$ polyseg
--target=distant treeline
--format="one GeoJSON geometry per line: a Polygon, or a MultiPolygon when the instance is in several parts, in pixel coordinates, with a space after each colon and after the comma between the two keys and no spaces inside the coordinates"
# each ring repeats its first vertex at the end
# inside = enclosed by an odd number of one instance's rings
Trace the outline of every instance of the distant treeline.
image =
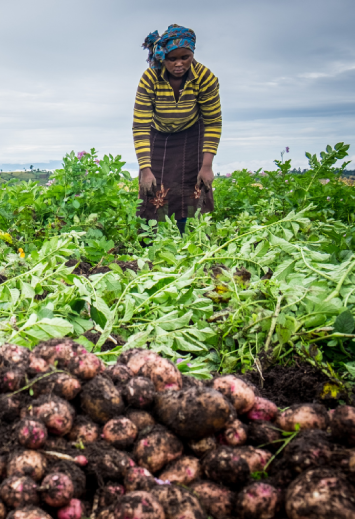
{"type": "MultiPolygon", "coordinates": [[[[355,177],[355,170],[349,170],[345,169],[342,174],[343,177],[355,177]]],[[[309,170],[305,169],[301,170],[301,168],[296,169],[295,167],[294,169],[290,170],[290,173],[293,174],[301,174],[306,172],[309,170]]]]}
{"type": "Polygon", "coordinates": [[[51,172],[38,170],[28,170],[26,171],[16,171],[0,172],[0,183],[7,182],[12,179],[19,180],[24,180],[28,181],[29,180],[38,181],[42,186],[47,183],[51,172]]]}

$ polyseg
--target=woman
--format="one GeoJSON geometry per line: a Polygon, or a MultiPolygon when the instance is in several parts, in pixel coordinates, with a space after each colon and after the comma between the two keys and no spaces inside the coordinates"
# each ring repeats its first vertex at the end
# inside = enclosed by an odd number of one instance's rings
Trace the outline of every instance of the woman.
{"type": "Polygon", "coordinates": [[[214,206],[211,186],[213,181],[212,162],[220,140],[222,122],[218,80],[209,69],[194,59],[196,37],[193,30],[172,24],[160,38],[157,31],[148,35],[143,45],[149,52],[148,61],[150,68],[145,71],[140,80],[136,96],[134,110],[133,132],[135,148],[140,169],[139,178],[140,189],[139,196],[142,201],[138,215],[148,220],[153,219],[164,221],[166,216],[175,215],[180,232],[184,232],[187,217],[193,217],[199,207],[202,213],[211,212],[214,206]]]}

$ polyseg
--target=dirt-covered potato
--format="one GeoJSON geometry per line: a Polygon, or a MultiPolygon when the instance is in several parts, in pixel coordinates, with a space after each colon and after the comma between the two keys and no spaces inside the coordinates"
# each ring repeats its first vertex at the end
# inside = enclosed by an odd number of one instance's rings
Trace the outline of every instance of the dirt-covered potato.
{"type": "Polygon", "coordinates": [[[47,372],[50,368],[50,366],[43,358],[36,355],[32,352],[31,351],[29,358],[29,362],[27,370],[28,375],[32,377],[42,373],[42,374],[47,372]]]}
{"type": "Polygon", "coordinates": [[[140,431],[147,427],[152,426],[156,423],[152,415],[147,412],[148,411],[131,409],[126,412],[126,417],[134,423],[139,431],[140,431]]]}
{"type": "Polygon", "coordinates": [[[0,348],[0,366],[5,361],[10,364],[19,366],[25,369],[28,365],[30,353],[29,349],[22,346],[14,345],[15,344],[4,343],[0,348]]]}
{"type": "Polygon", "coordinates": [[[75,418],[73,426],[68,435],[69,441],[74,442],[81,442],[85,444],[91,443],[97,441],[99,437],[100,430],[99,426],[95,423],[89,418],[82,415],[80,415],[75,418]]]}
{"type": "Polygon", "coordinates": [[[355,517],[355,498],[352,486],[349,485],[344,475],[331,469],[321,468],[312,470],[303,473],[294,480],[288,488],[286,494],[286,511],[289,519],[327,519],[331,518],[338,519],[351,519],[355,517]]]}
{"type": "Polygon", "coordinates": [[[7,515],[7,513],[5,505],[1,502],[0,503],[0,519],[6,519],[7,515]]]}
{"type": "Polygon", "coordinates": [[[332,435],[336,441],[338,441],[347,445],[353,447],[355,446],[355,407],[344,405],[334,410],[332,414],[331,424],[331,429],[332,435]]]}
{"type": "Polygon", "coordinates": [[[236,508],[238,511],[238,516],[241,519],[273,519],[280,508],[280,498],[279,493],[275,487],[263,482],[255,482],[244,488],[237,496],[236,508]]]}
{"type": "Polygon", "coordinates": [[[16,476],[29,476],[35,481],[40,481],[44,476],[47,466],[47,461],[45,456],[39,452],[34,450],[24,450],[26,451],[12,453],[9,458],[7,466],[7,477],[16,476]]]}
{"type": "Polygon", "coordinates": [[[0,480],[4,479],[6,476],[6,471],[8,459],[8,455],[7,454],[3,454],[1,455],[0,456],[0,480]]]}
{"type": "Polygon", "coordinates": [[[49,364],[54,365],[59,369],[66,368],[72,358],[78,355],[85,355],[87,352],[85,348],[71,339],[69,338],[65,338],[59,339],[55,338],[40,343],[33,349],[33,354],[42,358],[49,364]]]}
{"type": "Polygon", "coordinates": [[[273,421],[277,418],[278,414],[278,409],[276,405],[271,401],[261,397],[255,397],[255,401],[253,406],[248,412],[246,417],[250,420],[256,420],[273,421]]]}
{"type": "Polygon", "coordinates": [[[66,400],[73,400],[81,390],[81,385],[78,379],[66,373],[58,373],[54,372],[52,375],[45,378],[38,376],[38,381],[33,381],[34,383],[32,387],[35,398],[46,394],[53,394],[66,400]]]}
{"type": "Polygon", "coordinates": [[[236,454],[243,458],[248,464],[251,473],[265,470],[265,466],[271,458],[271,453],[267,450],[255,448],[251,446],[241,446],[243,447],[238,447],[234,449],[235,454],[236,454]]]}
{"type": "Polygon", "coordinates": [[[54,472],[46,476],[42,482],[41,488],[43,489],[41,493],[42,499],[47,504],[52,507],[57,508],[63,507],[68,505],[74,494],[74,486],[72,481],[66,474],[58,472],[54,472]]]}
{"type": "Polygon", "coordinates": [[[285,431],[291,432],[296,430],[297,423],[301,430],[308,429],[317,429],[326,430],[329,423],[329,419],[327,411],[323,405],[317,404],[298,404],[292,406],[278,416],[277,423],[278,426],[285,431]]]}
{"type": "Polygon", "coordinates": [[[5,367],[0,370],[0,392],[5,393],[9,392],[13,392],[19,389],[25,385],[25,370],[15,365],[14,367],[5,367]]]}
{"type": "Polygon", "coordinates": [[[100,489],[99,498],[99,508],[109,507],[111,505],[115,503],[118,497],[125,494],[125,487],[117,483],[113,482],[107,482],[104,487],[100,489]]]}
{"type": "Polygon", "coordinates": [[[182,377],[180,372],[174,363],[167,359],[159,357],[158,359],[148,359],[139,370],[138,374],[151,380],[154,384],[155,390],[159,392],[168,390],[175,391],[182,389],[182,377]]]}
{"type": "Polygon", "coordinates": [[[175,460],[181,456],[183,452],[183,446],[180,440],[170,432],[160,425],[157,425],[142,432],[135,444],[134,449],[134,455],[138,465],[148,470],[153,474],[160,470],[171,461],[175,460]]]}
{"type": "Polygon", "coordinates": [[[48,436],[47,429],[43,421],[35,418],[25,418],[19,422],[16,429],[18,441],[22,446],[31,449],[38,449],[42,448],[46,441],[48,436]]]}
{"type": "Polygon", "coordinates": [[[34,505],[38,503],[39,499],[37,491],[37,486],[34,480],[26,476],[12,476],[3,481],[0,487],[0,496],[2,500],[8,507],[13,508],[22,507],[28,505],[34,505]]]}
{"type": "Polygon", "coordinates": [[[198,479],[201,475],[201,468],[200,463],[198,459],[191,456],[185,456],[173,462],[163,470],[163,472],[159,474],[159,479],[163,481],[168,481],[171,483],[177,483],[188,486],[194,481],[198,479]]]}
{"type": "Polygon", "coordinates": [[[268,421],[262,421],[256,420],[249,423],[248,428],[248,444],[256,447],[263,445],[267,445],[266,448],[271,451],[275,452],[279,449],[281,444],[277,441],[281,439],[281,434],[277,427],[268,421]]]}
{"type": "Polygon", "coordinates": [[[111,444],[118,449],[125,449],[131,446],[134,442],[138,434],[138,430],[134,423],[127,418],[122,416],[117,418],[113,418],[104,425],[102,436],[104,440],[111,444]]]}
{"type": "Polygon", "coordinates": [[[142,467],[133,467],[128,470],[124,479],[124,487],[127,493],[139,490],[150,491],[157,484],[153,475],[146,469],[142,467]]]}
{"type": "Polygon", "coordinates": [[[145,409],[149,408],[153,405],[155,396],[155,389],[153,384],[149,378],[143,377],[132,377],[124,387],[124,395],[127,405],[131,407],[141,409],[145,409]]]}
{"type": "Polygon", "coordinates": [[[133,350],[130,350],[120,355],[118,362],[126,364],[128,368],[132,371],[134,375],[137,375],[142,366],[150,360],[154,362],[160,359],[159,355],[156,353],[142,348],[138,348],[133,350]]]}
{"type": "Polygon", "coordinates": [[[66,401],[58,397],[50,395],[44,395],[34,401],[30,407],[29,411],[31,415],[42,420],[46,426],[49,432],[55,435],[62,436],[66,435],[71,429],[73,424],[75,413],[73,407],[66,401]]]}
{"type": "Polygon", "coordinates": [[[208,436],[206,437],[201,439],[195,440],[189,440],[188,445],[195,455],[199,458],[203,457],[206,454],[217,447],[217,440],[215,436],[208,436]]]}
{"type": "Polygon", "coordinates": [[[242,445],[246,443],[247,439],[247,431],[248,429],[246,425],[239,420],[235,419],[225,427],[227,428],[222,432],[221,436],[224,444],[228,445],[233,447],[242,445]]]}
{"type": "Polygon", "coordinates": [[[107,368],[105,372],[111,379],[114,383],[116,385],[123,385],[127,383],[134,375],[131,369],[126,366],[123,364],[116,363],[114,366],[111,366],[107,368]]]}
{"type": "Polygon", "coordinates": [[[121,415],[124,408],[124,402],[121,392],[116,388],[111,380],[101,375],[98,375],[84,386],[80,396],[82,409],[87,413],[92,420],[99,423],[105,423],[116,416],[121,415]]]}
{"type": "Polygon", "coordinates": [[[121,497],[115,506],[115,519],[165,519],[164,511],[162,506],[156,498],[150,493],[143,491],[135,491],[121,497]]]}
{"type": "Polygon", "coordinates": [[[71,499],[69,504],[59,509],[57,513],[57,519],[81,519],[86,516],[86,512],[84,504],[80,500],[76,499],[71,499]]]}
{"type": "Polygon", "coordinates": [[[164,510],[166,519],[206,519],[206,515],[197,497],[190,491],[182,487],[171,485],[158,485],[152,489],[151,493],[161,504],[164,510]]]}
{"type": "Polygon", "coordinates": [[[19,395],[15,394],[16,395],[3,395],[1,399],[0,414],[0,420],[7,422],[12,422],[16,420],[20,415],[20,411],[21,401],[19,395]]]}
{"type": "Polygon", "coordinates": [[[45,512],[41,509],[33,506],[27,506],[29,507],[19,508],[13,511],[8,514],[7,519],[52,519],[50,515],[45,512]]]}
{"type": "Polygon", "coordinates": [[[100,359],[94,354],[85,352],[85,354],[78,355],[70,359],[68,366],[68,370],[75,376],[82,380],[89,380],[93,378],[98,375],[101,371],[102,367],[102,363],[100,359]]]}
{"type": "Polygon", "coordinates": [[[99,474],[102,479],[111,480],[123,481],[124,478],[128,470],[136,465],[134,461],[124,452],[119,451],[105,442],[99,443],[95,442],[87,446],[85,450],[85,454],[89,461],[87,468],[88,472],[95,475],[99,474]]]}
{"type": "Polygon", "coordinates": [[[201,505],[208,515],[212,516],[216,519],[224,519],[233,517],[236,497],[235,493],[225,487],[209,481],[199,481],[191,484],[191,489],[198,498],[201,505]]]}
{"type": "MultiPolygon", "coordinates": [[[[58,473],[65,474],[71,481],[73,485],[73,498],[80,498],[84,494],[86,487],[86,476],[80,465],[71,461],[63,460],[59,460],[50,466],[50,473],[58,473]]],[[[86,448],[85,451],[86,454],[86,448]]]]}
{"type": "Polygon", "coordinates": [[[223,446],[221,446],[216,449],[208,453],[202,460],[202,467],[207,478],[213,481],[227,485],[227,486],[234,485],[235,488],[245,484],[250,474],[249,466],[243,457],[238,454],[234,448],[223,446]]]}
{"type": "Polygon", "coordinates": [[[156,399],[155,410],[158,420],[169,428],[176,434],[184,438],[195,439],[206,437],[224,428],[228,422],[230,415],[230,410],[229,403],[220,392],[207,388],[192,388],[186,390],[157,393],[156,399]]]}
{"type": "Polygon", "coordinates": [[[283,457],[287,464],[288,469],[293,471],[293,473],[298,474],[311,468],[315,468],[329,464],[332,454],[331,446],[324,431],[316,430],[306,430],[298,435],[297,437],[288,444],[283,453],[283,457]]]}
{"type": "Polygon", "coordinates": [[[232,402],[233,406],[238,413],[242,414],[248,412],[253,406],[255,402],[255,394],[253,388],[244,381],[243,380],[232,375],[226,375],[214,379],[212,386],[213,388],[221,393],[232,402]]]}

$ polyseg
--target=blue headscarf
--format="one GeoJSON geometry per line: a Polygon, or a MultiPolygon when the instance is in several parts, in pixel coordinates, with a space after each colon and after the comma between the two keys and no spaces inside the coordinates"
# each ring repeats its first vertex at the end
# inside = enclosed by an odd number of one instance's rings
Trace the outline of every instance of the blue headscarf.
{"type": "Polygon", "coordinates": [[[175,24],[169,26],[160,38],[158,31],[149,34],[142,45],[144,49],[148,49],[149,53],[147,61],[152,69],[160,69],[167,53],[179,48],[187,48],[194,52],[195,50],[196,36],[193,30],[175,24]]]}

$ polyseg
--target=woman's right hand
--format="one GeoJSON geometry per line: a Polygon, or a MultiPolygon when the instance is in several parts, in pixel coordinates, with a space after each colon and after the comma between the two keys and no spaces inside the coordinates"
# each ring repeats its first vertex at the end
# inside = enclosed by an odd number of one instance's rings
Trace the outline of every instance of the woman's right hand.
{"type": "Polygon", "coordinates": [[[153,188],[153,186],[156,187],[156,179],[152,172],[150,168],[145,168],[141,170],[140,182],[140,186],[141,194],[144,195],[154,195],[153,188]]]}

